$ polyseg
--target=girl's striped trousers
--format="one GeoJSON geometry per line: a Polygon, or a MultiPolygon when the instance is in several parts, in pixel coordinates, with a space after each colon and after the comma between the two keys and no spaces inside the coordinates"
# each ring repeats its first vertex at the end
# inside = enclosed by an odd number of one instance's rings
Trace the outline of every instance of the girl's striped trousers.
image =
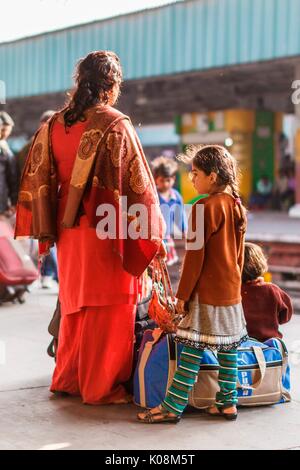
{"type": "MultiPolygon", "coordinates": [[[[188,403],[188,395],[197,379],[198,374],[203,356],[204,351],[185,346],[182,351],[179,364],[174,376],[173,381],[162,404],[163,407],[174,414],[181,415],[188,403]]],[[[219,374],[218,381],[220,390],[216,393],[216,407],[229,407],[237,404],[237,350],[232,350],[224,352],[218,352],[219,370],[219,374]]]]}

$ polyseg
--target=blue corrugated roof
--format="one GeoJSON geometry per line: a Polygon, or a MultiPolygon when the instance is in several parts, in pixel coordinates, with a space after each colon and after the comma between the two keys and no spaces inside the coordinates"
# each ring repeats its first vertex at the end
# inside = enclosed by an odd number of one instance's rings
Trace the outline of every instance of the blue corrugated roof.
{"type": "Polygon", "coordinates": [[[114,50],[120,57],[123,65],[125,79],[138,79],[225,66],[300,55],[300,0],[188,0],[160,7],[39,35],[7,43],[0,44],[0,79],[6,82],[7,97],[27,96],[60,91],[70,88],[75,61],[92,50],[103,49],[114,50]]]}

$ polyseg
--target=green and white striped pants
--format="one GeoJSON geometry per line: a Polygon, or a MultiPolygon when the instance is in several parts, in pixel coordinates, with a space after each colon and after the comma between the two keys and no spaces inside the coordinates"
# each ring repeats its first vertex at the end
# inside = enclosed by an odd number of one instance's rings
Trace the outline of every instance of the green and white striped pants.
{"type": "MultiPolygon", "coordinates": [[[[194,348],[185,346],[182,351],[180,358],[179,365],[175,373],[172,383],[162,404],[163,407],[174,414],[181,415],[188,403],[188,395],[197,379],[197,378],[204,352],[203,350],[198,350],[194,348]]],[[[237,350],[231,350],[224,352],[218,352],[218,359],[220,367],[218,381],[220,389],[216,395],[216,407],[228,407],[236,405],[238,401],[237,396],[237,350]]]]}

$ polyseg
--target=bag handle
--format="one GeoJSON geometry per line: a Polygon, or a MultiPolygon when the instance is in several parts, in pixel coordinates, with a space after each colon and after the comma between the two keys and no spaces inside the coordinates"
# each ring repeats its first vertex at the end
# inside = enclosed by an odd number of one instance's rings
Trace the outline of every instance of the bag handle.
{"type": "Polygon", "coordinates": [[[285,374],[287,369],[288,363],[288,351],[286,346],[284,342],[281,338],[274,338],[280,345],[282,356],[283,374],[284,376],[285,374]]]}
{"type": "Polygon", "coordinates": [[[172,300],[173,304],[175,301],[175,296],[172,287],[168,270],[166,264],[165,260],[161,259],[159,260],[160,262],[161,268],[164,275],[163,277],[164,287],[165,288],[167,284],[169,290],[170,296],[172,300]]]}
{"type": "Polygon", "coordinates": [[[258,388],[261,384],[265,376],[266,370],[266,362],[263,351],[260,347],[256,346],[252,346],[253,351],[254,353],[259,367],[260,375],[259,379],[251,386],[249,385],[241,384],[238,379],[237,383],[238,388],[249,390],[249,389],[254,390],[258,388]]]}
{"type": "Polygon", "coordinates": [[[164,289],[164,297],[167,302],[168,299],[168,291],[170,294],[170,296],[173,303],[175,302],[175,298],[172,287],[168,270],[165,261],[161,258],[154,258],[153,262],[152,277],[152,291],[154,291],[154,283],[157,282],[162,281],[164,289]]]}

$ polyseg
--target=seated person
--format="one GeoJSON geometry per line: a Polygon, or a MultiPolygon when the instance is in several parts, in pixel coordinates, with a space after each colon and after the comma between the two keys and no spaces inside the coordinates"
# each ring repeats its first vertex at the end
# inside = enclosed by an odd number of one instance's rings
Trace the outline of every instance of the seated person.
{"type": "Polygon", "coordinates": [[[295,169],[293,168],[291,168],[288,173],[288,188],[287,192],[286,197],[289,198],[289,207],[290,207],[295,204],[295,200],[296,184],[295,169]]]}
{"type": "Polygon", "coordinates": [[[293,309],[290,297],[281,289],[277,285],[265,282],[263,276],[268,270],[267,260],[262,250],[258,245],[246,242],[245,245],[245,256],[242,277],[242,302],[249,336],[263,342],[272,337],[282,338],[282,334],[279,330],[279,325],[286,323],[291,319],[293,309]]]}
{"type": "Polygon", "coordinates": [[[288,170],[281,169],[279,172],[278,178],[275,185],[273,195],[273,202],[276,209],[284,210],[288,210],[295,202],[295,182],[294,173],[292,169],[288,170]]]}
{"type": "Polygon", "coordinates": [[[276,210],[283,210],[285,206],[285,202],[286,196],[288,189],[288,178],[286,170],[282,169],[280,169],[274,185],[273,192],[273,208],[276,210]]]}
{"type": "Polygon", "coordinates": [[[263,209],[268,208],[271,202],[272,198],[272,183],[267,175],[262,175],[258,181],[256,187],[256,191],[255,193],[251,195],[250,202],[250,207],[253,209],[263,209]]]}

